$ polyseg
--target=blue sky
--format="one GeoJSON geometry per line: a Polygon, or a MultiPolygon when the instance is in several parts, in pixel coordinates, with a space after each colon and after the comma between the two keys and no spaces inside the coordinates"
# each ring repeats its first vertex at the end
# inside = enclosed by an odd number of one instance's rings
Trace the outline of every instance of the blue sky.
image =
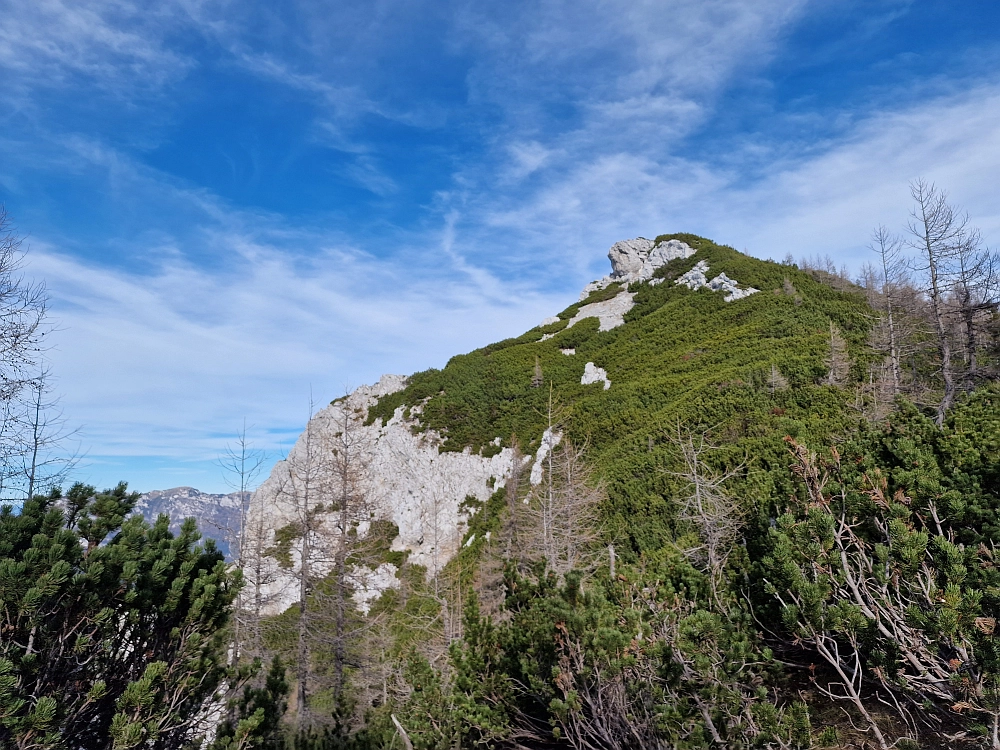
{"type": "Polygon", "coordinates": [[[923,176],[949,190],[995,247],[1000,237],[996,181],[1000,160],[1000,6],[992,2],[744,0],[466,2],[460,1],[274,2],[213,0],[0,2],[0,198],[29,242],[29,275],[48,284],[57,330],[50,353],[65,416],[80,429],[81,477],[103,486],[123,478],[140,491],[187,484],[211,491],[226,487],[215,460],[246,419],[253,442],[276,458],[294,439],[308,415],[310,394],[319,405],[386,372],[406,373],[443,364],[454,354],[521,332],[573,301],[584,283],[607,272],[606,249],[616,240],[673,231],[697,232],[761,257],[828,255],[857,269],[873,225],[903,226],[908,206],[907,181],[923,176]]]}

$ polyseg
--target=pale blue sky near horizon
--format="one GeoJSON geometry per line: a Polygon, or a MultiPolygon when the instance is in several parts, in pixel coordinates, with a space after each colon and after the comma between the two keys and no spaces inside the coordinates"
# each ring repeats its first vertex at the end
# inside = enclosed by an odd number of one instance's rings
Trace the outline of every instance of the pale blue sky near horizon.
{"type": "Polygon", "coordinates": [[[873,225],[902,229],[910,203],[906,183],[919,176],[935,181],[969,212],[991,246],[1000,241],[996,178],[1000,162],[1000,4],[936,0],[721,0],[478,2],[464,0],[345,2],[230,0],[43,0],[27,4],[0,0],[0,197],[29,247],[27,274],[49,286],[55,330],[49,355],[68,425],[79,428],[77,478],[105,487],[125,478],[138,491],[190,485],[206,491],[227,491],[217,460],[246,420],[251,440],[276,460],[300,433],[310,409],[389,372],[402,374],[442,365],[453,355],[523,331],[572,302],[585,283],[608,272],[606,250],[616,239],[693,231],[765,259],[825,255],[858,269],[873,225]]]}

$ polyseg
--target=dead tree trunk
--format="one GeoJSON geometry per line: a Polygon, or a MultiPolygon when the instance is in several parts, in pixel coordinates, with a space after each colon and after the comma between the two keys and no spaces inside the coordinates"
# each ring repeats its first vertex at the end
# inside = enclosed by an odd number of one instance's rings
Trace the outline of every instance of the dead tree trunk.
{"type": "Polygon", "coordinates": [[[963,215],[958,215],[946,199],[945,193],[922,179],[911,184],[911,195],[916,203],[908,229],[914,238],[911,244],[921,253],[921,262],[916,269],[924,276],[924,290],[929,299],[937,345],[941,360],[941,374],[944,392],[937,407],[936,424],[942,425],[946,414],[954,401],[957,391],[951,339],[948,321],[949,313],[946,298],[953,276],[952,266],[957,249],[966,236],[968,219],[963,215]]]}
{"type": "Polygon", "coordinates": [[[898,337],[896,321],[896,309],[897,305],[896,292],[899,277],[901,273],[900,254],[902,243],[898,236],[891,234],[886,227],[880,225],[873,233],[873,241],[870,247],[879,257],[879,263],[881,270],[881,291],[885,309],[889,341],[889,354],[893,387],[893,395],[898,395],[901,387],[900,343],[898,337]]]}

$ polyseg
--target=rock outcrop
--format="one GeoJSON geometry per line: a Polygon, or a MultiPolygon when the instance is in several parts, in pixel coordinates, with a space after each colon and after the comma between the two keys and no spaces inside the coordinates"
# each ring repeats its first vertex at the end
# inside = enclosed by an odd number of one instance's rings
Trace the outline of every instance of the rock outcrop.
{"type": "MultiPolygon", "coordinates": [[[[415,432],[419,406],[406,413],[401,406],[386,423],[363,424],[368,410],[381,397],[402,389],[407,381],[403,376],[385,375],[375,386],[363,386],[315,414],[286,459],[278,463],[253,497],[250,528],[262,517],[266,535],[263,546],[272,546],[275,531],[296,522],[302,474],[307,471],[318,494],[337,481],[322,458],[330,450],[331,438],[344,428],[346,411],[350,418],[352,439],[365,459],[356,469],[371,507],[372,520],[389,519],[400,529],[391,549],[409,552],[409,561],[426,567],[430,575],[438,572],[459,547],[466,532],[467,511],[460,506],[469,497],[485,502],[496,488],[503,486],[511,468],[513,453],[508,447],[488,458],[471,452],[439,452],[441,437],[431,430],[415,432]]],[[[283,611],[297,599],[294,577],[269,560],[265,597],[270,612],[283,611]]],[[[375,572],[357,571],[361,582],[356,598],[362,607],[396,579],[381,565],[375,572]]],[[[298,564],[293,555],[293,571],[298,564]]]]}
{"type": "Polygon", "coordinates": [[[607,376],[607,372],[602,368],[598,367],[592,362],[586,362],[584,373],[581,378],[581,384],[585,385],[597,383],[603,383],[603,389],[606,390],[610,389],[611,383],[607,376]]]}
{"type": "Polygon", "coordinates": [[[634,305],[634,294],[627,291],[623,291],[611,299],[593,303],[581,307],[575,316],[568,322],[567,327],[571,327],[581,320],[592,317],[599,318],[599,331],[607,331],[624,324],[624,316],[634,305]]]}
{"type": "Polygon", "coordinates": [[[693,290],[707,288],[713,291],[724,291],[724,301],[729,302],[746,297],[759,291],[752,287],[740,288],[736,281],[732,280],[724,273],[719,274],[710,281],[707,277],[710,268],[705,261],[699,261],[692,269],[678,278],[675,283],[693,290]]]}
{"type": "MultiPolygon", "coordinates": [[[[656,243],[642,237],[615,243],[609,251],[608,256],[612,266],[612,273],[587,285],[581,294],[580,301],[587,299],[593,292],[603,290],[613,284],[622,284],[623,291],[611,299],[586,305],[579,310],[568,326],[588,317],[597,317],[600,321],[599,331],[610,330],[624,323],[624,316],[634,305],[634,294],[628,291],[630,284],[646,282],[654,286],[662,282],[663,278],[654,278],[655,271],[673,260],[690,258],[698,251],[683,242],[673,239],[656,243]]],[[[699,261],[694,268],[674,282],[692,289],[706,288],[724,293],[724,301],[730,302],[760,291],[751,287],[740,288],[737,282],[722,273],[711,280],[707,278],[709,267],[705,261],[699,261]]]]}
{"type": "Polygon", "coordinates": [[[642,237],[615,243],[609,251],[608,256],[612,266],[612,274],[589,284],[585,287],[580,297],[581,301],[594,291],[601,290],[614,283],[621,283],[627,288],[628,284],[651,280],[656,270],[672,260],[691,257],[697,251],[685,243],[675,239],[656,243],[642,237]]]}

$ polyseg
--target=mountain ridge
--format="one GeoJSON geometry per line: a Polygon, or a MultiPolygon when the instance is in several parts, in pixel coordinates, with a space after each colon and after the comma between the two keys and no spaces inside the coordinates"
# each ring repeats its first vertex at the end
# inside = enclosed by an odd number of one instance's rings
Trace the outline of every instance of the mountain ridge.
{"type": "Polygon", "coordinates": [[[195,519],[203,537],[213,539],[228,560],[233,560],[231,544],[238,534],[241,509],[240,493],[207,493],[189,486],[185,485],[161,490],[154,490],[141,494],[134,509],[152,524],[160,514],[167,514],[171,520],[171,530],[176,533],[184,519],[191,517],[195,519]]]}
{"type": "MultiPolygon", "coordinates": [[[[435,576],[469,540],[474,515],[507,482],[515,453],[537,464],[549,389],[574,411],[564,435],[575,444],[588,446],[592,460],[608,486],[610,499],[604,515],[627,555],[658,548],[670,534],[665,496],[669,494],[668,426],[680,421],[712,429],[729,446],[720,452],[720,460],[737,452],[751,452],[758,463],[748,484],[762,486],[778,481],[767,474],[786,449],[773,435],[785,433],[781,421],[824,437],[841,426],[845,395],[836,388],[819,385],[826,373],[831,325],[840,330],[859,363],[870,323],[862,296],[832,289],[796,268],[745,256],[734,249],[690,234],[675,234],[617,242],[608,253],[613,273],[587,286],[581,299],[547,322],[515,337],[454,357],[443,367],[403,376],[385,376],[374,386],[364,386],[317,413],[306,430],[319,441],[332,436],[347,414],[359,421],[377,478],[368,487],[380,514],[397,528],[392,548],[435,576]],[[765,382],[775,367],[790,387],[774,392],[765,382]],[[532,387],[536,364],[545,387],[532,387]],[[608,316],[606,302],[619,300],[616,314],[608,316]]],[[[279,462],[253,498],[251,513],[271,534],[293,522],[294,504],[289,487],[292,468],[309,460],[301,437],[285,461],[279,462]]],[[[274,565],[268,589],[278,611],[295,600],[291,579],[274,565]]],[[[472,546],[484,539],[485,526],[472,546]]]]}

